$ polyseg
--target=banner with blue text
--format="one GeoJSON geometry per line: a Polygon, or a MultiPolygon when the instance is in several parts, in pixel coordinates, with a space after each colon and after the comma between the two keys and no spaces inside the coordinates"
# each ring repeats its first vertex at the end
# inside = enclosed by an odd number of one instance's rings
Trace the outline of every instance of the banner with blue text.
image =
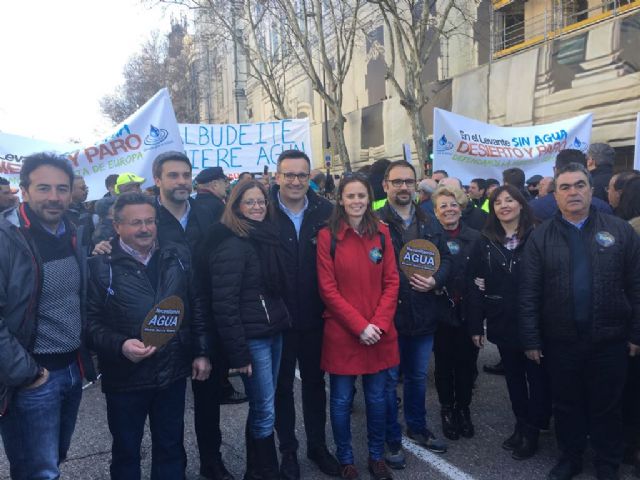
{"type": "Polygon", "coordinates": [[[576,149],[586,153],[590,144],[592,121],[592,114],[587,114],[561,121],[547,124],[518,127],[504,127],[492,125],[436,108],[434,112],[434,155],[433,170],[446,170],[450,176],[459,177],[465,184],[474,178],[494,178],[502,181],[502,173],[505,169],[517,167],[523,170],[527,178],[536,174],[552,176],[556,154],[562,149],[576,149]]]}
{"type": "Polygon", "coordinates": [[[226,174],[238,174],[244,171],[253,172],[262,172],[267,165],[271,171],[275,171],[278,156],[283,150],[296,149],[303,151],[311,158],[312,154],[309,119],[283,119],[267,122],[236,124],[180,124],[179,128],[185,150],[192,162],[195,177],[200,169],[217,166],[221,166],[226,174]]]}
{"type": "Polygon", "coordinates": [[[113,129],[112,134],[88,147],[79,149],[77,145],[60,144],[0,133],[0,175],[8,178],[12,185],[18,185],[23,158],[35,152],[53,151],[68,157],[76,174],[83,176],[89,188],[88,200],[95,200],[102,197],[106,191],[104,181],[109,174],[134,173],[145,178],[144,187],[153,185],[152,170],[153,159],[160,153],[171,150],[184,151],[175,115],[167,89],[159,91],[137,111],[113,129]]]}

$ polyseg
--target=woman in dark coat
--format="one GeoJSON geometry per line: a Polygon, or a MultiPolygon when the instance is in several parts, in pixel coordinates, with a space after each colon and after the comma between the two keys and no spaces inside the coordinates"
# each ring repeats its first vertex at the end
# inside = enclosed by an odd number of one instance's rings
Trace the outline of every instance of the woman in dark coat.
{"type": "Polygon", "coordinates": [[[282,297],[284,276],[284,271],[280,255],[278,232],[270,220],[266,190],[262,183],[254,180],[243,180],[234,187],[227,203],[220,223],[213,226],[204,247],[208,252],[208,278],[213,318],[219,335],[232,369],[240,372],[249,401],[246,438],[247,468],[246,480],[257,478],[273,480],[280,478],[273,433],[275,416],[274,399],[282,347],[282,331],[289,326],[289,316],[282,297]]]}
{"type": "Polygon", "coordinates": [[[537,452],[539,429],[547,429],[551,413],[551,400],[548,376],[543,363],[538,364],[526,358],[519,339],[517,316],[518,294],[518,280],[520,273],[520,261],[524,247],[533,225],[533,218],[527,203],[521,193],[513,186],[505,185],[494,190],[489,199],[489,215],[482,236],[471,254],[468,282],[470,286],[469,325],[473,340],[477,347],[482,348],[484,344],[483,321],[486,317],[488,339],[497,345],[504,365],[508,391],[516,421],[514,433],[502,443],[503,448],[512,452],[512,458],[520,460],[529,458],[537,452]]]}
{"type": "Polygon", "coordinates": [[[456,440],[461,436],[471,438],[475,433],[470,413],[470,408],[474,379],[477,372],[476,365],[478,349],[469,337],[465,311],[468,286],[468,265],[471,252],[481,235],[478,231],[466,225],[461,219],[461,215],[469,200],[461,189],[451,186],[445,185],[438,188],[432,196],[436,216],[444,229],[452,261],[451,273],[445,286],[438,328],[435,335],[434,346],[435,368],[435,382],[441,407],[441,414],[443,434],[449,439],[456,440]]]}

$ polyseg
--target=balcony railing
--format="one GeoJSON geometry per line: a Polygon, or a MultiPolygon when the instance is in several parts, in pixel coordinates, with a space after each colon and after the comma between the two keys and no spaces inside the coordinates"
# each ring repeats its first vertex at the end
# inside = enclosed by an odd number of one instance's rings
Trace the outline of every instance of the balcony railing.
{"type": "Polygon", "coordinates": [[[575,1],[566,1],[554,2],[553,8],[546,3],[547,9],[541,14],[530,17],[525,17],[523,0],[493,0],[494,15],[493,22],[494,26],[493,45],[492,52],[495,59],[532,46],[553,38],[566,34],[612,17],[626,13],[633,9],[640,8],[640,0],[605,0],[598,4],[585,9],[574,11],[575,1]]]}

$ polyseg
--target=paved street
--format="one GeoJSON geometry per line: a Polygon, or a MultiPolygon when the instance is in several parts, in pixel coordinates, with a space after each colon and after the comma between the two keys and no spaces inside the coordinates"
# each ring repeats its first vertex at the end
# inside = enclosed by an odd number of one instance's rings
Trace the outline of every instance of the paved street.
{"type": "MultiPolygon", "coordinates": [[[[552,433],[541,436],[541,452],[532,459],[520,462],[511,459],[510,455],[500,447],[501,441],[511,433],[513,422],[503,377],[488,376],[481,371],[474,395],[472,413],[476,429],[476,436],[469,440],[464,439],[449,443],[449,451],[443,455],[436,455],[414,446],[409,447],[418,454],[409,453],[407,469],[395,474],[396,479],[452,479],[456,480],[495,479],[526,480],[544,478],[555,459],[555,441],[552,433]]],[[[68,460],[62,468],[63,478],[87,480],[108,478],[108,467],[110,456],[110,437],[107,426],[104,399],[99,387],[93,386],[85,390],[77,427],[68,460]]],[[[244,473],[244,426],[247,406],[243,404],[239,406],[222,406],[223,455],[227,465],[238,480],[244,473]]],[[[369,477],[366,471],[366,436],[363,399],[359,388],[352,421],[356,462],[364,479],[369,477]]],[[[189,459],[187,479],[198,480],[198,465],[190,389],[186,417],[186,447],[189,459]]],[[[431,424],[435,432],[441,436],[438,404],[431,374],[428,405],[431,424]]],[[[307,458],[303,447],[300,456],[303,479],[316,480],[328,478],[318,472],[307,458]]],[[[483,364],[496,362],[497,356],[496,349],[490,345],[482,352],[478,363],[480,370],[483,364]]],[[[143,444],[143,463],[147,479],[150,465],[150,439],[147,432],[143,444]]],[[[8,465],[4,454],[0,451],[0,479],[8,479],[8,465]]],[[[589,460],[585,462],[585,472],[576,479],[596,478],[589,460]]],[[[298,415],[298,434],[301,445],[305,444],[302,420],[298,415]]],[[[622,479],[633,479],[630,467],[623,466],[622,479]]],[[[300,409],[299,382],[297,388],[297,404],[300,409]]],[[[331,438],[330,426],[327,426],[327,437],[331,438]]]]}

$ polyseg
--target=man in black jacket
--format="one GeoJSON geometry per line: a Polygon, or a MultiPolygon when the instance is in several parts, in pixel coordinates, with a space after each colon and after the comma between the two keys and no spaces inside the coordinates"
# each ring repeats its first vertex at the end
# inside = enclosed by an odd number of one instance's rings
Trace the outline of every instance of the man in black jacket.
{"type": "Polygon", "coordinates": [[[572,163],[557,170],[555,177],[558,214],[534,230],[525,248],[520,287],[520,326],[522,342],[529,359],[539,362],[543,351],[551,377],[556,433],[562,456],[547,478],[554,480],[572,478],[582,470],[582,457],[588,437],[595,451],[595,460],[598,480],[618,479],[617,470],[623,455],[621,400],[626,377],[627,356],[640,354],[640,238],[626,222],[591,208],[591,177],[584,166],[572,163]]]}
{"type": "Polygon", "coordinates": [[[203,205],[212,211],[215,220],[219,222],[225,207],[225,201],[227,194],[227,190],[229,186],[229,180],[221,167],[211,167],[202,170],[195,178],[196,188],[197,194],[195,198],[196,202],[203,205]]]}
{"type": "Polygon", "coordinates": [[[589,147],[586,157],[587,163],[587,168],[592,176],[593,184],[593,196],[598,198],[603,201],[607,202],[607,188],[613,173],[613,169],[615,161],[615,151],[608,143],[592,143],[589,147]]]}
{"type": "MultiPolygon", "coordinates": [[[[389,227],[394,251],[397,260],[403,246],[411,240],[424,239],[433,243],[439,251],[441,261],[439,270],[429,278],[416,274],[409,278],[401,270],[397,312],[394,319],[400,348],[401,367],[404,377],[404,411],[408,436],[416,443],[436,453],[445,453],[448,447],[428,429],[425,409],[428,362],[432,352],[434,337],[438,321],[438,299],[435,291],[445,286],[451,267],[451,260],[443,230],[439,222],[416,207],[413,201],[416,185],[416,175],[414,167],[408,162],[403,160],[392,162],[385,173],[383,185],[387,196],[387,204],[376,213],[389,227]]],[[[396,388],[398,381],[398,367],[389,370],[387,385],[387,423],[386,440],[389,450],[385,458],[391,468],[402,469],[406,465],[401,445],[401,431],[397,416],[396,388]]]]}
{"type": "Polygon", "coordinates": [[[196,294],[191,258],[187,246],[168,243],[158,246],[157,240],[156,210],[152,200],[142,194],[130,193],[119,196],[114,206],[114,225],[118,236],[112,240],[112,254],[93,257],[89,262],[90,280],[88,299],[88,326],[91,346],[97,352],[102,378],[102,389],[106,396],[109,428],[113,437],[111,475],[115,479],[140,477],[140,449],[146,418],[149,417],[152,439],[152,478],[183,478],[186,465],[186,456],[183,445],[186,377],[201,381],[207,380],[211,370],[207,332],[206,304],[203,298],[196,294]],[[176,322],[177,332],[163,345],[144,344],[141,332],[145,318],[158,308],[168,309],[161,303],[175,296],[182,300],[183,323],[176,322]]]}
{"type": "MultiPolygon", "coordinates": [[[[190,198],[192,187],[192,170],[190,161],[183,152],[165,152],[157,156],[153,163],[153,174],[155,183],[161,193],[157,198],[158,224],[158,237],[161,244],[169,240],[189,247],[196,266],[201,263],[197,257],[210,226],[217,222],[213,212],[190,198]]],[[[200,474],[206,478],[217,480],[232,480],[233,476],[226,470],[220,454],[221,441],[220,416],[221,379],[227,372],[218,370],[223,362],[214,356],[214,370],[207,381],[192,381],[192,388],[194,395],[194,407],[195,427],[200,459],[200,474]]],[[[214,355],[218,355],[221,349],[214,346],[214,355]]]]}
{"type": "Polygon", "coordinates": [[[271,202],[276,212],[287,276],[285,299],[292,321],[292,329],[284,333],[282,355],[275,400],[276,418],[275,425],[282,454],[281,477],[286,480],[299,479],[300,473],[297,457],[298,442],[295,433],[295,406],[293,392],[296,363],[298,363],[302,382],[302,402],[307,444],[307,455],[326,475],[339,476],[339,465],[326,446],[325,430],[326,420],[326,398],[324,374],[320,367],[320,361],[323,333],[323,305],[318,292],[316,262],[316,239],[318,231],[324,226],[333,209],[330,202],[320,197],[309,188],[310,159],[303,151],[289,150],[281,153],[278,159],[277,174],[277,185],[271,189],[271,202]]]}
{"type": "Polygon", "coordinates": [[[29,155],[23,162],[20,181],[24,203],[19,206],[19,226],[0,219],[0,362],[0,432],[10,465],[11,479],[59,478],[59,464],[65,459],[75,425],[82,392],[82,376],[96,380],[90,357],[82,348],[85,331],[86,255],[73,225],[64,215],[71,201],[72,167],[66,159],[45,153],[29,155]]]}

